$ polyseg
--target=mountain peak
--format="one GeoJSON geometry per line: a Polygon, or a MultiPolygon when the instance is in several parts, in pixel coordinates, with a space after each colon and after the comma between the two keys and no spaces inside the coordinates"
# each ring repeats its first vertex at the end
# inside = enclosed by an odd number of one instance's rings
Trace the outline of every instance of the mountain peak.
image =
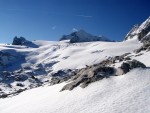
{"type": "Polygon", "coordinates": [[[23,44],[29,41],[27,40],[23,37],[19,37],[15,36],[13,40],[12,46],[13,45],[25,45],[23,44]]]}
{"type": "Polygon", "coordinates": [[[143,39],[141,38],[144,38],[150,31],[150,17],[147,17],[149,18],[145,20],[140,26],[136,25],[133,27],[125,37],[125,40],[131,39],[135,39],[134,38],[139,40],[139,41],[143,39]]]}
{"type": "Polygon", "coordinates": [[[21,45],[25,46],[35,48],[39,47],[38,46],[30,41],[26,40],[24,37],[19,37],[15,36],[13,40],[12,45],[19,45],[23,46],[21,45]]]}
{"type": "Polygon", "coordinates": [[[70,40],[70,43],[82,42],[86,42],[99,41],[110,41],[110,40],[102,36],[95,36],[89,33],[88,33],[82,29],[77,31],[70,33],[72,34],[67,35],[63,35],[61,39],[60,37],[60,41],[63,40],[70,40]]]}

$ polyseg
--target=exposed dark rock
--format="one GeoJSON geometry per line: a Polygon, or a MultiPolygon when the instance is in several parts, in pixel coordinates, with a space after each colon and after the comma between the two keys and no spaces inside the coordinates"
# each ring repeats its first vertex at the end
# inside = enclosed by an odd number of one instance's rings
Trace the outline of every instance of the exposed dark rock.
{"type": "Polygon", "coordinates": [[[146,68],[146,66],[142,63],[141,62],[136,60],[134,60],[126,62],[129,64],[131,69],[142,67],[140,68],[146,68]]]}
{"type": "Polygon", "coordinates": [[[15,94],[21,93],[22,92],[28,89],[26,88],[24,89],[20,89],[15,92],[15,94]]]}
{"type": "Polygon", "coordinates": [[[16,86],[24,87],[22,86],[25,86],[21,83],[17,83],[16,86]]]}
{"type": "Polygon", "coordinates": [[[110,40],[103,36],[94,36],[88,33],[83,30],[79,30],[79,31],[74,32],[69,35],[63,35],[60,40],[60,41],[63,40],[68,40],[69,38],[70,42],[71,43],[86,42],[97,41],[110,41],[110,40]]]}
{"type": "Polygon", "coordinates": [[[143,43],[143,44],[140,48],[135,50],[135,51],[133,52],[138,53],[142,51],[147,50],[148,51],[150,47],[150,42],[147,42],[143,43]]]}
{"type": "MultiPolygon", "coordinates": [[[[72,82],[69,83],[64,86],[61,90],[61,91],[66,90],[71,90],[80,85],[83,88],[87,86],[91,83],[102,79],[105,78],[109,77],[110,76],[117,75],[121,75],[125,74],[131,70],[132,69],[141,67],[139,68],[146,68],[146,66],[142,63],[136,60],[128,61],[131,60],[130,58],[126,57],[128,54],[123,54],[125,55],[115,57],[110,60],[105,60],[99,64],[94,65],[92,66],[88,66],[85,68],[81,69],[75,73],[75,75],[71,78],[72,82]],[[113,67],[109,67],[106,65],[110,64],[113,64],[112,59],[115,60],[119,60],[123,58],[123,61],[125,61],[123,57],[129,58],[127,60],[127,61],[122,63],[121,67],[120,67],[116,69],[114,69],[113,67]]],[[[58,79],[54,81],[57,83],[61,82],[59,80],[61,79],[58,79]]]]}
{"type": "Polygon", "coordinates": [[[146,68],[146,66],[142,63],[136,60],[131,60],[133,61],[128,61],[124,63],[122,63],[121,67],[119,67],[116,71],[116,75],[121,75],[125,74],[131,70],[132,69],[141,67],[139,68],[146,68]]]}
{"type": "Polygon", "coordinates": [[[127,71],[128,73],[130,69],[130,65],[128,63],[124,63],[121,65],[122,66],[118,68],[116,74],[117,75],[122,75],[127,73],[127,71]]]}
{"type": "Polygon", "coordinates": [[[132,59],[129,57],[125,57],[124,60],[127,61],[132,59]]]}
{"type": "Polygon", "coordinates": [[[120,56],[123,57],[123,58],[132,53],[126,53],[120,56]]]}
{"type": "Polygon", "coordinates": [[[8,94],[2,94],[1,93],[0,98],[4,98],[8,97],[8,94]]]}
{"type": "Polygon", "coordinates": [[[78,36],[74,36],[76,37],[71,38],[70,43],[75,43],[79,42],[80,38],[78,36]]]}
{"type": "Polygon", "coordinates": [[[21,45],[22,46],[23,45],[29,47],[37,48],[38,46],[30,41],[27,40],[23,37],[19,37],[19,38],[15,36],[13,40],[12,45],[21,45]]]}
{"type": "Polygon", "coordinates": [[[140,54],[136,54],[135,57],[143,55],[143,53],[138,53],[140,54]]]}
{"type": "Polygon", "coordinates": [[[146,40],[148,39],[149,41],[150,39],[147,38],[148,35],[150,35],[149,32],[150,34],[150,16],[146,21],[141,24],[140,26],[136,25],[132,28],[128,34],[126,35],[125,40],[131,39],[136,36],[138,40],[143,42],[143,39],[146,40]]]}
{"type": "MultiPolygon", "coordinates": [[[[91,83],[102,79],[106,77],[108,77],[112,75],[114,75],[115,71],[116,70],[112,67],[109,67],[109,65],[111,65],[115,63],[117,61],[121,62],[122,61],[127,61],[132,59],[128,56],[131,53],[126,53],[120,56],[116,56],[112,58],[108,58],[108,59],[102,61],[101,63],[93,65],[94,66],[86,66],[86,68],[81,69],[78,71],[77,71],[75,75],[71,78],[72,82],[64,86],[61,91],[66,90],[71,90],[76,87],[76,86],[81,85],[82,89],[83,88],[87,86],[91,83]]],[[[122,66],[125,72],[125,73],[129,72],[129,68],[131,67],[132,69],[133,67],[129,61],[129,64],[125,63],[124,62],[122,66]]],[[[61,82],[59,80],[61,79],[57,79],[56,81],[55,79],[56,83],[57,83],[61,82]]],[[[124,74],[123,72],[120,74],[124,74]]],[[[122,71],[121,69],[120,71],[122,71]]]]}
{"type": "Polygon", "coordinates": [[[141,39],[141,42],[144,43],[150,43],[150,34],[149,32],[146,36],[141,39]]]}
{"type": "Polygon", "coordinates": [[[126,61],[126,60],[130,60],[132,59],[128,56],[126,56],[132,53],[126,53],[120,56],[118,56],[112,57],[102,61],[100,64],[95,64],[97,65],[108,66],[117,62],[126,61]]]}
{"type": "Polygon", "coordinates": [[[38,66],[33,70],[34,75],[46,75],[47,73],[45,69],[44,69],[42,65],[42,67],[38,66]]]}
{"type": "Polygon", "coordinates": [[[23,74],[18,74],[20,75],[15,75],[15,79],[14,77],[15,81],[21,81],[22,82],[28,79],[28,76],[23,74]]]}
{"type": "Polygon", "coordinates": [[[36,74],[32,71],[28,71],[24,73],[29,76],[34,76],[36,74]]]}
{"type": "MultiPolygon", "coordinates": [[[[148,27],[147,29],[142,29],[141,32],[136,36],[138,36],[138,40],[142,40],[143,37],[146,36],[150,30],[148,27]],[[149,31],[147,30],[149,29],[149,31]]],[[[149,25],[149,27],[150,27],[150,26],[149,25]]]]}
{"type": "MultiPolygon", "coordinates": [[[[101,66],[105,66],[110,65],[114,63],[114,59],[110,58],[112,59],[107,59],[102,61],[100,64],[101,66]]],[[[95,66],[97,65],[99,64],[95,64],[95,66]]]]}
{"type": "MultiPolygon", "coordinates": [[[[49,68],[53,66],[55,64],[59,62],[60,61],[52,61],[52,62],[45,64],[44,63],[44,68],[49,68]]],[[[52,58],[51,59],[59,57],[60,56],[56,56],[52,58]]]]}
{"type": "Polygon", "coordinates": [[[6,71],[2,71],[1,73],[0,71],[0,78],[1,78],[0,82],[7,83],[8,84],[14,81],[14,78],[11,73],[6,71]]]}
{"type": "Polygon", "coordinates": [[[130,54],[132,53],[126,53],[120,56],[116,56],[113,58],[114,62],[117,61],[121,62],[122,61],[131,59],[129,57],[125,57],[130,54]]]}
{"type": "Polygon", "coordinates": [[[85,87],[89,85],[87,84],[89,84],[96,81],[100,80],[106,77],[108,77],[114,74],[114,68],[110,67],[95,66],[91,66],[93,67],[90,67],[82,69],[71,79],[74,81],[64,86],[61,91],[66,90],[71,90],[75,88],[76,87],[81,84],[81,87],[85,87]]]}
{"type": "Polygon", "coordinates": [[[71,74],[72,70],[68,69],[66,70],[60,70],[55,73],[52,74],[53,77],[59,76],[59,77],[63,76],[67,76],[71,74]]]}
{"type": "Polygon", "coordinates": [[[69,69],[67,70],[59,70],[59,71],[55,73],[52,73],[51,77],[52,76],[50,84],[52,85],[56,84],[61,83],[68,80],[75,75],[75,71],[73,71],[69,69]]]}
{"type": "Polygon", "coordinates": [[[70,79],[71,77],[72,76],[67,76],[65,77],[52,77],[50,83],[52,85],[53,85],[64,82],[70,79]]]}
{"type": "Polygon", "coordinates": [[[135,52],[136,54],[142,51],[144,49],[141,47],[138,49],[134,50],[134,54],[135,52]]]}
{"type": "Polygon", "coordinates": [[[14,37],[12,45],[24,45],[24,43],[29,42],[23,37],[19,37],[21,38],[15,37],[14,37]]]}

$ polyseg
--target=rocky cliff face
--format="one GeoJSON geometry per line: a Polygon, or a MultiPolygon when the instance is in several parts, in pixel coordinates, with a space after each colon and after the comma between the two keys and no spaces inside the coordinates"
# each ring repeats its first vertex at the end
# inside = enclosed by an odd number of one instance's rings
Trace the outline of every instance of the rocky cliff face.
{"type": "Polygon", "coordinates": [[[150,33],[150,16],[148,19],[139,26],[137,25],[134,26],[127,35],[126,34],[125,40],[136,38],[140,41],[141,40],[149,33],[150,33]]]}
{"type": "Polygon", "coordinates": [[[135,36],[137,35],[136,32],[137,31],[139,27],[138,24],[134,25],[133,27],[126,36],[125,39],[126,40],[131,39],[135,36]]]}
{"type": "Polygon", "coordinates": [[[19,37],[21,38],[15,37],[14,38],[12,44],[13,45],[23,45],[28,42],[24,37],[19,37]]]}

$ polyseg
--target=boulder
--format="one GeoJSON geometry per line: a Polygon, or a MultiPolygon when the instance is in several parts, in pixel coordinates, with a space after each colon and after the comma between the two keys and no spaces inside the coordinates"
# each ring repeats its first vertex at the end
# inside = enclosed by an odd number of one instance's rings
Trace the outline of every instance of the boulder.
{"type": "Polygon", "coordinates": [[[125,74],[131,70],[131,69],[138,68],[146,68],[146,66],[142,63],[136,60],[131,60],[133,61],[129,61],[122,63],[122,65],[116,69],[116,75],[121,75],[125,74]]]}

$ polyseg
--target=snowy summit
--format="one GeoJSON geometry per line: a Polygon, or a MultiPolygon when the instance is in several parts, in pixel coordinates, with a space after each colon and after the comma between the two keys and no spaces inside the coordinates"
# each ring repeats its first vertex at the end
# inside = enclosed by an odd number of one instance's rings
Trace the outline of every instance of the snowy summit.
{"type": "Polygon", "coordinates": [[[78,30],[80,31],[76,31],[74,32],[69,35],[63,35],[61,39],[60,37],[60,41],[63,40],[70,40],[70,43],[85,42],[100,41],[111,41],[105,37],[101,36],[94,36],[88,33],[83,30],[78,30]]]}

